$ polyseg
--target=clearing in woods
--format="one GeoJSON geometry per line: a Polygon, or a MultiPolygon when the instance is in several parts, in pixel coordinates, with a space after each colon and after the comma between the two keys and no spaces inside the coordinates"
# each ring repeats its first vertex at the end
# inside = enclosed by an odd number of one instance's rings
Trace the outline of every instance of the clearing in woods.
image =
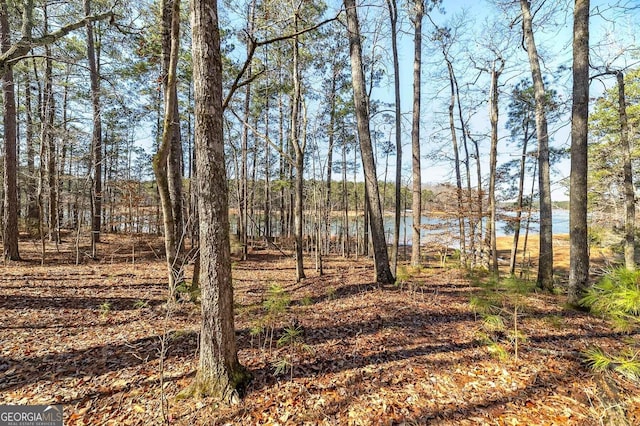
{"type": "MultiPolygon", "coordinates": [[[[616,374],[596,375],[585,365],[582,350],[598,345],[609,351],[627,346],[638,348],[638,336],[613,332],[603,320],[563,307],[564,297],[525,291],[524,284],[498,288],[453,267],[441,268],[437,261],[420,270],[403,270],[399,285],[380,287],[373,284],[370,259],[325,258],[325,276],[313,272],[313,258],[307,260],[309,278],[296,285],[293,260],[276,251],[255,251],[247,261],[235,261],[233,266],[239,359],[255,376],[239,406],[219,408],[213,400],[176,399],[180,391],[188,386],[197,367],[199,307],[189,302],[177,303],[167,317],[165,270],[159,238],[106,235],[99,247],[101,261],[85,259],[76,267],[73,240],[62,244],[58,251],[51,245],[44,267],[40,265],[38,243],[22,242],[21,251],[26,261],[4,264],[0,280],[0,404],[64,404],[66,425],[95,424],[242,424],[297,425],[440,424],[445,425],[508,424],[599,424],[612,418],[640,425],[640,386],[616,374]],[[160,370],[163,342],[165,363],[160,370]],[[165,397],[165,419],[160,404],[165,397]]],[[[560,257],[566,241],[558,240],[560,257]]]]}

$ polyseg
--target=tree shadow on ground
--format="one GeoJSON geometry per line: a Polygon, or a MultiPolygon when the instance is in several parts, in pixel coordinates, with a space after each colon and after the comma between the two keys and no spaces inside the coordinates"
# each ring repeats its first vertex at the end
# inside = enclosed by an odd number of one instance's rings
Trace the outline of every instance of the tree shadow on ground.
{"type": "MultiPolygon", "coordinates": [[[[9,391],[32,383],[43,382],[69,377],[99,376],[106,373],[136,366],[158,359],[160,354],[160,334],[127,342],[115,344],[109,343],[84,349],[57,353],[48,353],[44,355],[15,359],[0,356],[0,391],[9,391]]],[[[192,356],[196,350],[198,333],[191,331],[180,331],[172,334],[169,340],[166,359],[182,356],[192,356]]]]}
{"type": "MultiPolygon", "coordinates": [[[[98,310],[103,306],[110,311],[121,311],[138,309],[137,304],[139,304],[141,299],[133,297],[75,297],[66,295],[62,295],[58,297],[52,296],[7,295],[0,295],[0,309],[14,310],[29,309],[37,310],[58,309],[91,309],[98,310]]],[[[158,306],[166,301],[163,299],[151,299],[144,302],[149,306],[158,306]]]]}
{"type": "MultiPolygon", "coordinates": [[[[497,397],[489,397],[476,401],[467,403],[453,407],[422,412],[408,416],[404,421],[410,424],[437,424],[441,422],[460,422],[473,417],[476,421],[483,420],[490,424],[494,412],[499,415],[505,410],[508,404],[513,412],[513,417],[518,418],[517,406],[524,406],[532,401],[538,401],[540,394],[550,395],[556,392],[559,387],[568,387],[576,379],[568,372],[552,374],[542,380],[538,375],[534,376],[534,380],[523,389],[497,397]]],[[[587,408],[591,401],[582,404],[587,408]]],[[[536,419],[527,419],[531,421],[536,419]]]]}

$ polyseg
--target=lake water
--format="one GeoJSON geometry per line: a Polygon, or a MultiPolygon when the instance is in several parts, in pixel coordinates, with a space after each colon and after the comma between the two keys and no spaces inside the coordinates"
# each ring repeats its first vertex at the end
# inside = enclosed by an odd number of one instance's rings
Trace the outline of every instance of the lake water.
{"type": "MultiPolygon", "coordinates": [[[[456,234],[457,236],[458,228],[457,220],[449,220],[424,216],[421,223],[429,229],[423,230],[423,237],[426,241],[437,239],[441,236],[444,240],[447,235],[456,234]]],[[[569,210],[553,210],[552,217],[553,234],[569,234],[569,210]]],[[[411,243],[413,221],[410,211],[401,217],[400,230],[400,238],[401,242],[411,243]],[[406,230],[406,241],[405,238],[405,228],[406,230]]],[[[391,241],[393,235],[394,217],[387,217],[385,220],[385,232],[387,236],[387,241],[391,241]]],[[[497,236],[513,235],[513,232],[507,232],[508,227],[506,221],[497,221],[496,232],[497,236]]],[[[539,233],[538,213],[532,215],[529,231],[530,235],[539,233]]],[[[521,233],[523,232],[526,224],[526,215],[523,215],[521,225],[521,233]]]]}

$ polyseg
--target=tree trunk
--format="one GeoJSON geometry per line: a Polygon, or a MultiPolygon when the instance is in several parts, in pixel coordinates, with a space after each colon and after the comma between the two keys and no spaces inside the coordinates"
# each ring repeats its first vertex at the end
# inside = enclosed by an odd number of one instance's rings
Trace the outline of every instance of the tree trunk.
{"type": "Polygon", "coordinates": [[[504,67],[504,60],[498,57],[494,62],[491,71],[490,110],[491,136],[490,159],[489,184],[489,203],[490,217],[487,223],[487,237],[489,238],[490,258],[489,269],[492,273],[497,275],[499,272],[498,266],[497,245],[496,232],[497,212],[495,188],[496,184],[498,129],[499,110],[498,101],[498,81],[504,67]],[[500,63],[499,67],[496,63],[500,63]]]}
{"type": "Polygon", "coordinates": [[[35,175],[35,155],[33,131],[33,111],[32,107],[31,76],[29,72],[25,90],[26,129],[25,133],[26,141],[27,169],[27,226],[29,231],[34,227],[38,217],[37,202],[35,195],[36,190],[35,175]]]}
{"type": "Polygon", "coordinates": [[[546,113],[546,93],[532,27],[532,18],[529,0],[520,0],[523,22],[524,39],[529,59],[534,88],[536,125],[538,145],[540,224],[540,235],[538,269],[537,284],[539,288],[549,291],[553,290],[553,247],[552,212],[549,157],[549,140],[546,113]]]}
{"type": "Polygon", "coordinates": [[[390,268],[384,232],[383,216],[380,201],[373,149],[371,140],[369,124],[369,114],[367,106],[362,58],[362,52],[359,27],[355,0],[344,0],[347,17],[347,26],[349,34],[350,52],[354,101],[363,168],[365,177],[365,187],[370,203],[370,220],[374,254],[375,273],[377,282],[384,284],[395,282],[390,268]]]}
{"type": "Polygon", "coordinates": [[[527,113],[523,120],[524,128],[524,133],[523,144],[520,162],[520,169],[518,185],[517,207],[515,222],[514,233],[510,260],[509,275],[514,277],[517,260],[517,250],[519,242],[522,218],[522,213],[524,198],[524,186],[526,167],[526,158],[529,138],[529,118],[527,113]]]}
{"type": "MultiPolygon", "coordinates": [[[[48,234],[49,240],[58,243],[60,239],[59,232],[57,188],[57,174],[56,165],[57,155],[54,134],[54,122],[55,108],[53,92],[53,83],[51,50],[48,44],[45,48],[45,59],[43,115],[41,124],[42,128],[42,136],[41,141],[46,144],[47,170],[47,189],[49,202],[48,217],[48,234]]],[[[48,32],[48,16],[46,4],[43,9],[44,24],[45,32],[48,32]]]]}
{"type": "Polygon", "coordinates": [[[454,167],[456,179],[457,217],[459,229],[460,247],[460,263],[463,267],[467,265],[466,254],[466,242],[463,206],[463,193],[458,144],[455,125],[454,112],[456,100],[456,94],[455,75],[452,63],[448,57],[446,52],[443,51],[448,70],[450,82],[449,122],[452,141],[452,147],[454,155],[454,167]]]}
{"type": "Polygon", "coordinates": [[[412,255],[411,262],[414,265],[420,265],[421,226],[422,208],[421,165],[420,139],[421,75],[422,29],[422,24],[424,13],[424,5],[423,0],[415,0],[415,16],[413,17],[414,29],[414,51],[413,74],[413,108],[411,137],[412,141],[412,163],[413,197],[412,201],[413,219],[412,255]]]}
{"type": "Polygon", "coordinates": [[[342,196],[344,217],[342,241],[342,254],[345,258],[349,256],[350,252],[349,246],[350,242],[349,235],[350,235],[349,226],[349,201],[348,196],[347,173],[347,157],[346,155],[347,151],[345,139],[343,137],[342,142],[342,196]]]}
{"type": "MultiPolygon", "coordinates": [[[[169,198],[173,223],[173,242],[175,246],[172,250],[175,254],[178,263],[180,255],[184,248],[184,241],[185,236],[183,206],[183,187],[182,183],[183,173],[183,153],[180,122],[179,106],[177,100],[173,105],[170,141],[170,146],[166,161],[166,168],[169,198]]],[[[172,20],[174,4],[174,0],[165,0],[162,6],[162,76],[165,89],[175,91],[171,96],[177,98],[177,83],[172,87],[168,87],[168,76],[171,64],[170,60],[172,44],[172,20]]]]}
{"type": "MultiPolygon", "coordinates": [[[[301,142],[299,132],[300,125],[299,120],[301,101],[301,89],[299,59],[299,41],[297,36],[292,39],[293,47],[293,91],[291,103],[292,112],[291,119],[291,144],[295,153],[295,191],[294,222],[295,255],[296,261],[296,281],[299,282],[305,278],[303,259],[303,198],[305,141],[301,142]]],[[[298,12],[296,10],[294,20],[294,32],[298,29],[298,12]]]]}
{"type": "MultiPolygon", "coordinates": [[[[64,86],[63,91],[62,108],[61,106],[62,118],[62,133],[60,153],[60,163],[57,172],[57,178],[58,210],[57,212],[58,216],[59,226],[62,226],[64,222],[64,206],[61,194],[64,189],[64,178],[65,170],[68,157],[69,141],[70,139],[68,127],[69,86],[70,74],[70,66],[67,66],[64,86]]],[[[68,186],[71,182],[71,179],[67,178],[68,186]]],[[[128,169],[131,170],[130,163],[128,169]]],[[[128,153],[132,153],[130,149],[128,153]]]]}
{"type": "MultiPolygon", "coordinates": [[[[473,139],[468,128],[466,130],[467,138],[471,140],[474,146],[474,154],[476,161],[477,196],[477,216],[478,232],[477,239],[480,250],[479,256],[480,258],[480,263],[482,264],[484,256],[483,257],[484,244],[482,220],[484,215],[483,208],[483,201],[484,195],[482,189],[482,170],[481,166],[479,144],[477,140],[473,139]]],[[[477,258],[478,254],[474,253],[474,258],[477,258]]]]}
{"type": "MultiPolygon", "coordinates": [[[[17,119],[14,82],[12,64],[7,63],[2,74],[4,134],[4,212],[3,235],[3,255],[5,260],[20,260],[18,245],[18,208],[17,185],[17,119]]],[[[0,0],[0,46],[3,53],[11,47],[8,9],[6,0],[0,0]]],[[[24,5],[25,9],[32,5],[24,5]]]]}
{"type": "MultiPolygon", "coordinates": [[[[248,169],[248,139],[251,92],[251,86],[250,84],[245,87],[245,93],[243,105],[243,116],[244,122],[242,127],[241,140],[241,163],[239,181],[239,217],[239,238],[242,249],[242,260],[246,260],[248,255],[248,169]]],[[[249,74],[252,72],[250,64],[248,70],[249,74]]]]}
{"type": "MultiPolygon", "coordinates": [[[[467,250],[471,255],[471,260],[470,265],[473,269],[475,265],[475,232],[474,228],[477,220],[474,220],[471,182],[470,157],[467,139],[466,124],[463,117],[460,94],[457,79],[454,73],[454,80],[458,110],[459,120],[461,125],[462,141],[465,156],[463,161],[465,168],[466,181],[467,205],[466,211],[469,231],[468,239],[469,243],[467,250]]],[[[465,255],[465,262],[460,261],[465,267],[469,264],[467,255],[465,255]]]]}
{"type": "Polygon", "coordinates": [[[329,254],[331,242],[331,206],[333,159],[333,155],[335,139],[336,125],[336,95],[338,66],[334,55],[332,59],[331,76],[331,86],[329,94],[329,114],[328,137],[327,160],[327,176],[325,186],[324,214],[325,242],[325,251],[329,254]]]}
{"type": "Polygon", "coordinates": [[[398,255],[400,235],[401,201],[402,171],[402,133],[401,122],[402,118],[401,111],[400,82],[399,60],[397,40],[397,21],[398,17],[397,4],[396,0],[387,0],[387,5],[389,10],[391,27],[391,35],[394,77],[395,111],[395,126],[396,160],[395,191],[395,206],[394,229],[392,248],[391,267],[393,275],[397,276],[398,255]]]}
{"type": "Polygon", "coordinates": [[[587,175],[588,171],[588,140],[589,74],[589,18],[590,0],[576,0],[574,7],[573,51],[573,82],[571,140],[570,204],[570,264],[568,297],[571,304],[577,304],[582,297],[587,287],[589,274],[589,251],[587,217],[588,195],[587,175]]]}
{"type": "Polygon", "coordinates": [[[198,207],[200,219],[200,282],[202,298],[202,321],[199,363],[192,392],[201,395],[212,395],[227,403],[238,401],[238,393],[248,381],[250,376],[238,360],[234,324],[233,299],[229,240],[228,193],[224,153],[222,102],[222,71],[217,9],[217,2],[213,0],[192,0],[191,6],[192,47],[195,106],[195,145],[198,175],[198,207]]]}
{"type": "MultiPolygon", "coordinates": [[[[278,128],[279,152],[281,153],[279,161],[279,178],[280,194],[279,211],[280,233],[280,237],[285,237],[285,232],[286,221],[285,214],[285,205],[286,207],[285,198],[285,186],[283,185],[285,178],[285,159],[283,154],[285,146],[284,123],[284,106],[283,95],[281,92],[278,98],[278,108],[279,116],[278,128]]],[[[279,77],[279,84],[284,84],[283,69],[282,65],[278,63],[279,77]]]]}
{"type": "MultiPolygon", "coordinates": [[[[97,258],[97,244],[100,240],[100,236],[102,221],[102,138],[100,94],[100,76],[95,52],[94,41],[93,26],[92,22],[87,22],[86,26],[87,38],[87,52],[89,67],[92,105],[93,109],[93,123],[92,142],[91,146],[92,152],[92,167],[93,171],[92,188],[92,219],[91,223],[92,237],[92,257],[97,258]]],[[[84,11],[86,16],[90,16],[91,8],[90,0],[84,0],[84,11]]]]}
{"type": "Polygon", "coordinates": [[[171,198],[167,165],[175,132],[174,128],[177,124],[174,115],[176,110],[177,96],[176,86],[177,78],[176,74],[179,46],[180,0],[169,0],[172,4],[170,28],[171,39],[170,62],[167,73],[164,96],[165,111],[161,143],[153,159],[153,167],[157,182],[163,219],[165,250],[165,256],[167,264],[168,281],[171,297],[175,297],[175,289],[182,279],[181,269],[177,261],[177,244],[175,230],[175,223],[171,198]]]}
{"type": "MultiPolygon", "coordinates": [[[[271,207],[272,203],[271,198],[271,148],[269,143],[270,139],[269,114],[270,116],[270,97],[269,88],[265,87],[265,104],[264,113],[265,133],[264,144],[265,166],[264,189],[264,235],[267,241],[271,242],[272,237],[271,216],[271,207]]],[[[265,49],[265,57],[264,59],[265,67],[268,67],[268,62],[269,54],[267,49],[265,49]]]]}
{"type": "Polygon", "coordinates": [[[619,114],[620,127],[621,131],[620,136],[620,141],[623,153],[623,180],[625,203],[625,245],[624,250],[625,268],[630,271],[635,271],[635,195],[633,179],[631,148],[629,138],[629,128],[626,107],[627,109],[626,101],[624,75],[623,71],[618,71],[616,74],[618,88],[619,114]]]}

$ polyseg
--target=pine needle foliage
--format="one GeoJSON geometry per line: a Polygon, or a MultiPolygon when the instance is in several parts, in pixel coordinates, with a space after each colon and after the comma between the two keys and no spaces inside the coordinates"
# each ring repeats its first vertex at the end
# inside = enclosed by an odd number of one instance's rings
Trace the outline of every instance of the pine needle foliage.
{"type": "Polygon", "coordinates": [[[399,285],[403,284],[410,280],[412,276],[408,269],[406,265],[402,265],[398,267],[396,274],[396,284],[399,285]]]}
{"type": "Polygon", "coordinates": [[[603,276],[599,282],[590,288],[587,294],[579,303],[583,306],[589,308],[592,313],[603,316],[612,322],[615,329],[628,332],[633,331],[640,323],[640,271],[629,271],[624,268],[618,268],[603,276]]]}
{"type": "Polygon", "coordinates": [[[504,331],[506,327],[505,328],[505,323],[503,318],[499,315],[488,314],[483,316],[483,328],[489,332],[493,332],[504,331]]]}
{"type": "Polygon", "coordinates": [[[280,314],[285,312],[291,301],[290,297],[283,287],[278,284],[272,284],[267,291],[267,297],[264,302],[264,306],[267,311],[269,315],[275,315],[280,314]]]}
{"type": "Polygon", "coordinates": [[[640,352],[630,348],[625,349],[621,353],[612,355],[607,353],[599,347],[594,347],[586,350],[584,353],[586,364],[596,372],[603,372],[612,370],[631,380],[640,381],[640,352]]]}

